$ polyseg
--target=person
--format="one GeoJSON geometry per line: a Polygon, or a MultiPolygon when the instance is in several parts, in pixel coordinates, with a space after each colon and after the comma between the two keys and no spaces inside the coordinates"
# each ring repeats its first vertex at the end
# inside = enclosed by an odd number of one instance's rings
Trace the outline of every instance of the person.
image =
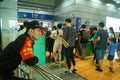
{"type": "Polygon", "coordinates": [[[51,38],[55,39],[56,38],[56,34],[57,30],[56,26],[54,26],[52,27],[51,36],[50,34],[51,38]]]}
{"type": "Polygon", "coordinates": [[[97,37],[97,33],[96,35],[97,31],[97,27],[95,26],[93,27],[92,28],[91,34],[92,38],[90,40],[92,43],[92,50],[94,54],[93,61],[94,62],[95,60],[96,63],[96,67],[98,64],[98,60],[96,58],[96,42],[94,42],[94,39],[98,38],[97,37]]]}
{"type": "Polygon", "coordinates": [[[109,38],[114,38],[115,36],[115,34],[112,26],[111,28],[110,26],[109,31],[109,38]]]}
{"type": "Polygon", "coordinates": [[[111,38],[111,42],[108,47],[109,48],[109,52],[108,56],[107,60],[108,59],[110,63],[110,68],[109,66],[110,72],[114,72],[113,69],[113,60],[115,55],[116,43],[116,39],[115,38],[111,38]]]}
{"type": "Polygon", "coordinates": [[[26,27],[28,24],[27,25],[28,21],[24,21],[22,26],[21,24],[20,27],[21,28],[19,28],[17,36],[21,35],[22,34],[26,31],[26,27]]]}
{"type": "Polygon", "coordinates": [[[77,42],[79,42],[82,53],[81,59],[84,60],[85,59],[86,51],[86,47],[88,40],[88,35],[85,29],[86,29],[86,25],[84,24],[83,24],[80,29],[81,29],[79,32],[79,41],[77,42]]]}
{"type": "Polygon", "coordinates": [[[54,59],[52,55],[53,51],[53,49],[54,39],[50,37],[51,33],[50,29],[49,31],[48,28],[45,29],[46,35],[46,51],[48,51],[50,53],[48,57],[48,61],[50,61],[54,62],[54,59]]]}
{"type": "Polygon", "coordinates": [[[108,42],[108,46],[110,44],[111,40],[111,38],[115,38],[115,35],[113,27],[110,27],[109,29],[108,38],[109,36],[108,42]]]}
{"type": "Polygon", "coordinates": [[[116,61],[120,61],[120,33],[118,34],[117,45],[117,53],[118,59],[116,59],[116,61]]]}
{"type": "Polygon", "coordinates": [[[26,65],[33,66],[38,62],[38,58],[33,54],[33,47],[32,49],[34,41],[35,40],[39,39],[40,34],[41,36],[40,30],[41,26],[40,26],[38,21],[33,21],[26,23],[29,25],[27,26],[26,27],[26,32],[23,34],[17,37],[16,40],[15,40],[7,45],[2,52],[2,55],[0,55],[0,80],[27,80],[22,78],[16,77],[15,77],[13,72],[18,66],[18,65],[22,63],[22,64],[26,65]]]}
{"type": "Polygon", "coordinates": [[[64,27],[63,32],[63,38],[69,43],[69,47],[65,48],[64,47],[65,52],[66,60],[68,68],[68,71],[65,71],[65,73],[72,73],[73,70],[73,72],[76,71],[76,64],[74,58],[73,52],[74,44],[77,32],[72,26],[71,24],[71,20],[72,19],[68,18],[66,20],[65,18],[66,27],[64,27]],[[73,69],[71,69],[71,61],[73,65],[73,69]]]}
{"type": "Polygon", "coordinates": [[[53,49],[54,42],[55,40],[56,33],[57,29],[56,31],[56,26],[53,26],[52,29],[50,36],[46,39],[48,40],[46,41],[48,46],[47,47],[48,50],[50,54],[49,56],[52,60],[54,62],[53,49]],[[47,43],[47,41],[48,41],[48,42],[47,43]]]}
{"type": "Polygon", "coordinates": [[[98,26],[97,38],[93,40],[95,41],[93,42],[96,42],[96,57],[98,61],[98,65],[96,69],[97,71],[102,72],[103,71],[102,68],[103,61],[104,55],[106,51],[106,47],[108,38],[108,33],[103,29],[104,27],[104,23],[102,22],[100,22],[98,26]]]}
{"type": "Polygon", "coordinates": [[[61,63],[61,56],[62,46],[63,32],[62,28],[62,24],[58,24],[57,27],[57,32],[55,38],[56,36],[53,48],[54,57],[55,63],[58,63],[60,67],[61,63]]]}

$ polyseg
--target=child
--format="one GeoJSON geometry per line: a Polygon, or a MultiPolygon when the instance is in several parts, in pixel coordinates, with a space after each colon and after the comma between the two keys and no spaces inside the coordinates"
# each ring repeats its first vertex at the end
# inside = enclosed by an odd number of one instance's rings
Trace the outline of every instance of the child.
{"type": "Polygon", "coordinates": [[[111,38],[111,42],[108,47],[109,47],[109,50],[108,59],[110,63],[110,68],[109,66],[110,72],[114,72],[113,69],[113,59],[115,55],[116,44],[114,43],[116,43],[116,39],[115,38],[111,38]]]}

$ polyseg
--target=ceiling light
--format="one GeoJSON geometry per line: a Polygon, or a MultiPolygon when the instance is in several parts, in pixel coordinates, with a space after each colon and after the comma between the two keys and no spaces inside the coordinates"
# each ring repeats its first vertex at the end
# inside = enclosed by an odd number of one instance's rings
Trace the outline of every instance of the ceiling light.
{"type": "Polygon", "coordinates": [[[113,7],[115,5],[108,3],[107,2],[106,6],[111,7],[113,7]]]}
{"type": "Polygon", "coordinates": [[[120,1],[116,1],[117,4],[120,3],[120,1]]]}
{"type": "Polygon", "coordinates": [[[115,1],[117,4],[120,3],[120,0],[112,0],[115,1]]]}

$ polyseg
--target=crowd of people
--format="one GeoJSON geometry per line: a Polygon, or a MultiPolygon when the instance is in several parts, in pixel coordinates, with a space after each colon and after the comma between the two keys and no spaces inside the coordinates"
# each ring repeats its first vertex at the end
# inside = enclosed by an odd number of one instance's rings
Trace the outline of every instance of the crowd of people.
{"type": "Polygon", "coordinates": [[[86,55],[87,51],[86,53],[87,44],[89,43],[92,45],[88,46],[91,48],[89,50],[90,54],[93,53],[93,61],[95,62],[96,66],[96,70],[100,72],[104,71],[103,70],[102,66],[103,64],[103,60],[107,50],[109,50],[108,59],[110,63],[110,67],[109,68],[111,72],[114,72],[113,67],[113,61],[115,54],[116,51],[117,53],[118,58],[117,61],[120,61],[120,33],[115,33],[112,26],[111,28],[110,26],[109,31],[108,31],[104,29],[105,25],[104,22],[100,22],[98,25],[98,27],[96,26],[92,26],[89,28],[84,24],[83,23],[78,31],[77,31],[73,25],[72,25],[70,17],[65,20],[65,24],[63,28],[62,26],[61,32],[63,29],[63,33],[62,31],[60,35],[59,32],[59,25],[63,26],[61,25],[63,24],[58,24],[58,25],[56,28],[54,25],[53,29],[54,28],[50,33],[49,29],[46,33],[49,33],[49,38],[52,38],[53,41],[52,46],[51,43],[48,43],[49,41],[48,37],[46,37],[46,49],[50,52],[50,56],[52,54],[54,56],[51,56],[55,61],[55,63],[60,64],[61,64],[61,57],[63,57],[63,54],[66,58],[66,62],[68,67],[68,71],[64,71],[67,73],[72,73],[72,72],[77,70],[76,67],[76,63],[74,57],[77,57],[81,59],[81,60],[85,60],[86,55]],[[65,48],[62,44],[62,39],[63,37],[70,45],[68,48],[65,48]],[[56,40],[59,39],[59,42],[57,43],[61,44],[56,47],[56,40]],[[74,66],[72,70],[71,68],[71,61],[73,65],[74,66]],[[58,37],[62,37],[62,38],[61,38],[58,37]],[[49,48],[50,45],[51,47],[49,48]],[[49,49],[52,48],[54,49],[49,49]],[[54,34],[54,38],[53,36],[54,34]],[[55,44],[54,42],[55,40],[55,44]],[[57,48],[59,49],[56,49],[57,48]]]}
{"type": "MultiPolygon", "coordinates": [[[[106,53],[107,48],[109,51],[108,56],[107,60],[108,59],[110,63],[110,67],[109,68],[111,72],[114,72],[113,65],[113,61],[115,54],[115,50],[117,53],[118,57],[117,61],[120,61],[120,32],[117,37],[112,27],[109,28],[109,32],[107,32],[104,28],[105,25],[104,22],[100,22],[98,25],[98,27],[94,26],[88,29],[91,31],[86,31],[88,30],[85,24],[82,24],[79,30],[76,30],[74,25],[72,25],[72,21],[70,18],[66,18],[68,19],[65,19],[65,23],[64,25],[60,23],[59,23],[56,28],[55,25],[52,29],[52,31],[48,30],[48,28],[45,28],[46,44],[46,51],[49,51],[49,56],[52,60],[53,61],[60,66],[63,59],[63,56],[65,56],[68,70],[64,72],[67,73],[72,73],[76,71],[77,70],[76,65],[75,56],[76,56],[82,60],[84,60],[86,56],[86,50],[87,44],[89,41],[91,45],[90,47],[91,53],[93,53],[94,54],[93,61],[95,61],[96,65],[96,70],[100,72],[104,71],[102,67],[103,63],[104,56],[106,53]],[[67,47],[63,46],[63,39],[68,42],[69,46],[67,47]],[[73,67],[70,66],[73,65],[73,67]]],[[[40,37],[42,34],[40,30],[43,29],[39,23],[38,21],[33,21],[29,22],[24,22],[24,25],[20,26],[20,30],[17,31],[19,31],[24,29],[25,28],[26,29],[24,34],[18,36],[15,41],[12,42],[8,44],[6,48],[3,50],[2,51],[0,57],[0,80],[27,80],[25,79],[19,78],[14,76],[13,71],[17,68],[19,64],[30,65],[28,66],[33,66],[38,62],[38,58],[34,55],[32,46],[33,46],[35,40],[39,39],[39,35],[40,37]]]]}

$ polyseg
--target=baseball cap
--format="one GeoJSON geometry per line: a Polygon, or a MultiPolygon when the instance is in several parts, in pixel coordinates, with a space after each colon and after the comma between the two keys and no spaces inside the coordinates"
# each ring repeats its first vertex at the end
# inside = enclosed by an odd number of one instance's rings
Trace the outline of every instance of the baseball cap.
{"type": "Polygon", "coordinates": [[[25,27],[28,28],[33,28],[31,29],[40,28],[41,29],[42,28],[38,21],[35,20],[27,23],[28,25],[25,27]]]}

